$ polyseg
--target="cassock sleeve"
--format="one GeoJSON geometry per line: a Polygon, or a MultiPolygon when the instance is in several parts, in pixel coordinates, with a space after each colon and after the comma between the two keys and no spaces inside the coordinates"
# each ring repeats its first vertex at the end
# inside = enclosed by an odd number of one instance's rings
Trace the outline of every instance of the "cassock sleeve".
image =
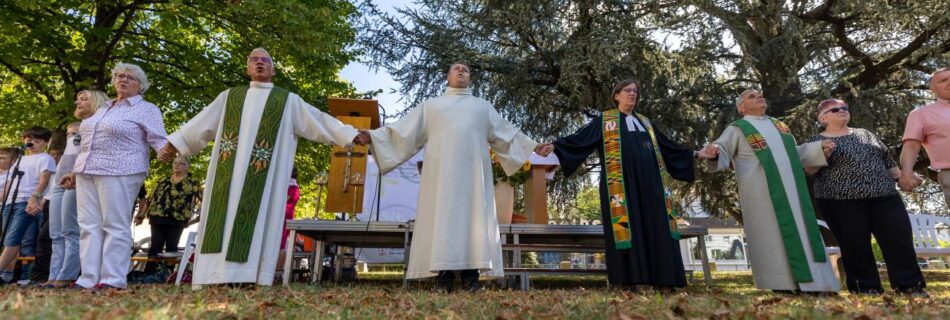
{"type": "Polygon", "coordinates": [[[229,90],[221,93],[216,99],[193,118],[181,126],[178,130],[167,137],[168,142],[172,144],[179,152],[183,156],[189,156],[198,153],[207,146],[209,142],[215,139],[218,130],[220,126],[225,108],[229,90]]]}
{"type": "Polygon", "coordinates": [[[394,169],[417,153],[427,141],[427,132],[425,107],[425,102],[412,110],[402,118],[394,123],[370,131],[372,152],[381,174],[386,174],[394,169]]]}
{"type": "Polygon", "coordinates": [[[798,146],[797,149],[798,154],[803,167],[823,167],[827,166],[827,160],[823,152],[821,145],[821,141],[816,141],[803,144],[798,146]]]}
{"type": "Polygon", "coordinates": [[[343,123],[334,117],[323,112],[302,100],[298,95],[291,93],[287,103],[291,113],[287,115],[292,116],[292,122],[295,135],[312,141],[340,146],[347,146],[352,144],[353,140],[359,132],[353,127],[343,123]]]}
{"type": "Polygon", "coordinates": [[[598,116],[576,132],[568,136],[562,137],[554,142],[555,147],[554,151],[559,160],[561,167],[564,172],[565,176],[570,176],[582,165],[589,156],[603,145],[603,137],[601,125],[602,117],[598,116]]]}
{"type": "Polygon", "coordinates": [[[694,151],[690,149],[686,148],[671,140],[655,127],[655,123],[652,123],[662,157],[666,166],[666,169],[672,178],[690,183],[695,181],[694,156],[694,151]]]}
{"type": "Polygon", "coordinates": [[[534,149],[538,143],[528,137],[512,124],[501,116],[493,106],[486,104],[488,112],[489,127],[488,134],[488,143],[494,151],[502,167],[507,175],[513,175],[528,161],[534,149]]]}
{"type": "Polygon", "coordinates": [[[738,151],[739,143],[740,141],[744,141],[744,137],[741,131],[738,127],[729,125],[724,131],[719,138],[712,142],[719,146],[719,152],[718,157],[719,158],[707,161],[707,169],[712,172],[723,171],[729,169],[732,161],[738,151]]]}

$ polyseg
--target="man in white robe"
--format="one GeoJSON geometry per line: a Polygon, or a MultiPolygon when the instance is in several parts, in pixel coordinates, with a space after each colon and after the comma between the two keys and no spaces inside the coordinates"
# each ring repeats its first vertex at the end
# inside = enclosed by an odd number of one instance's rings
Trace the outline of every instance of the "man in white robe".
{"type": "Polygon", "coordinates": [[[208,169],[198,231],[193,274],[193,285],[251,283],[268,286],[273,284],[283,228],[287,191],[295,156],[298,136],[313,141],[344,146],[356,141],[358,130],[313,107],[296,95],[274,86],[272,80],[275,73],[272,58],[265,49],[253,49],[247,60],[247,72],[252,80],[249,87],[235,87],[221,93],[210,105],[168,137],[170,142],[160,154],[160,158],[167,161],[179,153],[185,156],[196,154],[205,148],[211,140],[215,141],[208,169]],[[259,196],[259,204],[247,209],[247,223],[236,222],[241,204],[259,196]],[[268,108],[275,93],[284,91],[283,110],[268,108]],[[218,228],[216,237],[208,237],[211,216],[217,212],[218,228]],[[255,190],[249,190],[247,176],[261,175],[255,190]],[[269,134],[259,132],[271,132],[270,141],[261,144],[261,136],[269,134]],[[230,175],[225,164],[229,158],[234,159],[230,175]],[[232,239],[243,227],[245,238],[232,239]],[[221,187],[215,193],[215,179],[221,179],[221,187]],[[279,110],[272,115],[265,114],[269,110],[279,110]],[[220,248],[207,250],[212,245],[220,248]],[[215,200],[219,209],[213,209],[215,200]],[[230,247],[243,247],[242,251],[230,247]]]}
{"type": "Polygon", "coordinates": [[[731,164],[735,171],[739,189],[744,229],[746,234],[753,277],[757,288],[779,291],[827,292],[840,290],[838,281],[824,251],[824,244],[818,232],[810,200],[801,179],[796,179],[793,162],[799,162],[806,167],[819,167],[827,165],[826,158],[835,145],[829,140],[804,144],[796,147],[785,125],[764,115],[767,105],[762,93],[747,89],[737,100],[737,106],[743,118],[727,128],[713,144],[704,148],[702,152],[714,157],[718,152],[718,159],[709,161],[710,171],[720,171],[729,169],[731,164]],[[770,186],[765,168],[752,145],[770,152],[776,169],[775,178],[780,177],[780,184],[770,186]],[[742,120],[747,129],[755,128],[759,135],[749,135],[738,126],[742,120]],[[783,198],[787,199],[787,205],[773,205],[774,200],[783,198]],[[790,209],[790,214],[784,214],[775,211],[781,206],[790,209]],[[786,148],[782,135],[788,136],[790,148],[786,148]],[[784,193],[770,191],[776,189],[784,189],[784,193]]]}
{"type": "Polygon", "coordinates": [[[465,63],[455,63],[449,68],[448,85],[444,95],[422,103],[397,122],[369,132],[372,151],[382,174],[389,172],[414,155],[425,145],[425,150],[419,201],[409,257],[407,277],[413,279],[437,276],[437,289],[451,292],[456,270],[460,271],[464,290],[475,291],[481,288],[478,279],[496,278],[504,276],[501,244],[493,195],[492,173],[489,146],[495,151],[506,173],[513,174],[524,164],[538,144],[522,133],[500,115],[488,101],[474,96],[468,87],[470,83],[470,69],[465,63]]]}

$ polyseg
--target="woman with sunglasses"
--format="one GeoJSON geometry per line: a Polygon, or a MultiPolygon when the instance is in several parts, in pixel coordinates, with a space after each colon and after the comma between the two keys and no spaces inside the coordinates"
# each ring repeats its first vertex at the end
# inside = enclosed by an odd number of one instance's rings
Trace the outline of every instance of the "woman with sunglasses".
{"type": "Polygon", "coordinates": [[[840,245],[849,291],[862,294],[879,294],[883,291],[871,245],[871,234],[877,240],[884,256],[891,287],[900,293],[926,296],[924,279],[917,262],[914,249],[910,223],[904,203],[895,186],[900,170],[890,155],[888,148],[881,140],[868,130],[849,127],[850,113],[849,107],[843,100],[827,99],[818,104],[817,119],[825,131],[811,137],[808,141],[832,140],[837,146],[827,160],[829,166],[821,168],[805,168],[808,174],[813,175],[815,203],[840,245]]]}

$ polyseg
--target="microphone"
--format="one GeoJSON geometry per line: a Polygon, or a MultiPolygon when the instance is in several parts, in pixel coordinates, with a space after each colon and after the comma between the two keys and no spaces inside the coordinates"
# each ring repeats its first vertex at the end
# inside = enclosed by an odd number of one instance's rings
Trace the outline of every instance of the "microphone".
{"type": "Polygon", "coordinates": [[[16,145],[12,146],[13,149],[21,151],[34,146],[35,145],[31,142],[27,142],[27,143],[20,145],[16,145]]]}

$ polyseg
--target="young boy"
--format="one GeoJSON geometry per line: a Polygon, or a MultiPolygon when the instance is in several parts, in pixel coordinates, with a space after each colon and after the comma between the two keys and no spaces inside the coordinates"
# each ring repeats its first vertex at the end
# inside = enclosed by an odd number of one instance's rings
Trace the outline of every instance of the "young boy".
{"type": "MultiPolygon", "coordinates": [[[[16,181],[9,181],[4,187],[4,194],[8,194],[7,205],[3,209],[4,220],[8,222],[9,226],[3,240],[4,247],[0,259],[0,267],[3,271],[0,275],[0,279],[4,284],[12,281],[15,259],[21,254],[21,245],[28,243],[35,244],[44,204],[43,193],[50,182],[50,177],[56,171],[54,158],[44,152],[52,136],[52,132],[46,128],[38,127],[32,127],[25,130],[22,135],[24,144],[30,145],[21,159],[19,165],[19,170],[23,172],[16,197],[14,199],[12,190],[6,190],[16,187],[16,181]]],[[[23,256],[33,256],[35,247],[23,246],[23,256]]]]}

